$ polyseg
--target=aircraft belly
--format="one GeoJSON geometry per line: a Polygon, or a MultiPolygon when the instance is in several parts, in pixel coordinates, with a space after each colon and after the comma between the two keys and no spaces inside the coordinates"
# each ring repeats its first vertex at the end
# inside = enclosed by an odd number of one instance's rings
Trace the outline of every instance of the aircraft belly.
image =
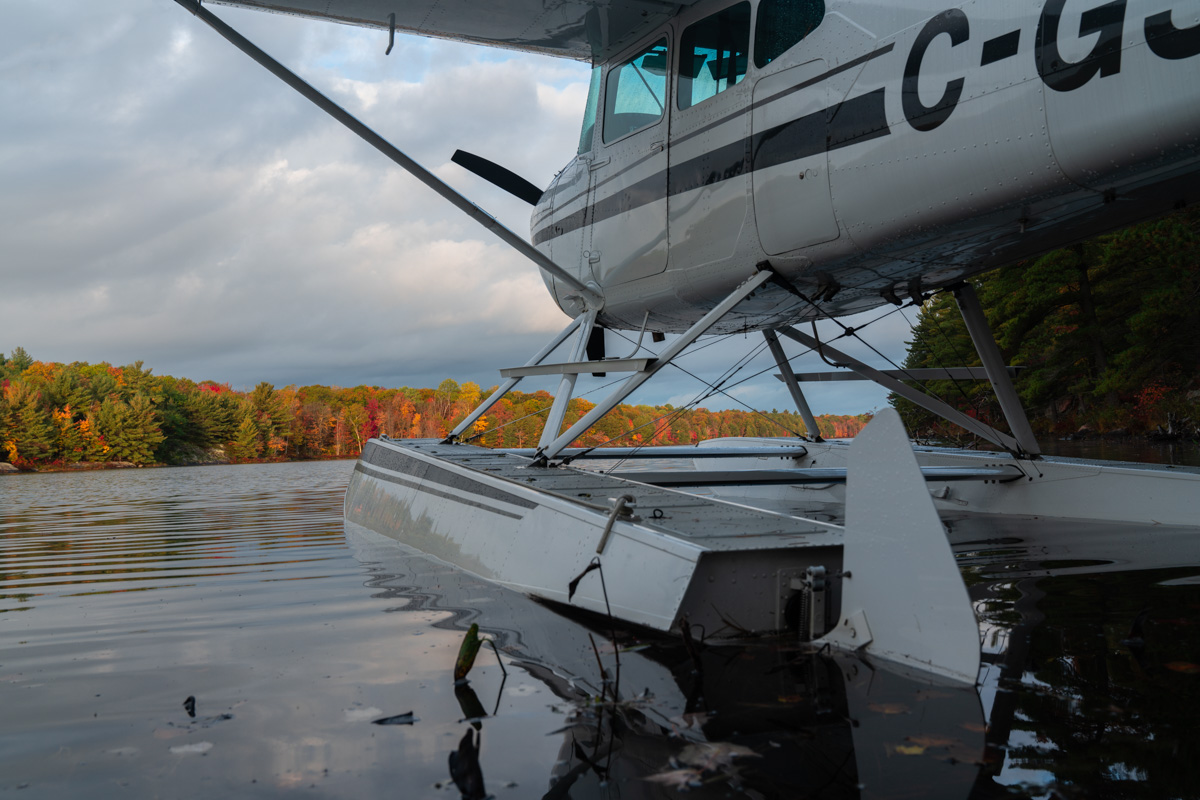
{"type": "Polygon", "coordinates": [[[760,79],[755,85],[752,117],[753,137],[753,192],[755,220],[762,249],[771,256],[839,238],[839,230],[832,203],[825,143],[828,117],[838,98],[833,82],[824,81],[774,100],[770,99],[819,77],[827,71],[826,62],[820,58],[760,79]]]}

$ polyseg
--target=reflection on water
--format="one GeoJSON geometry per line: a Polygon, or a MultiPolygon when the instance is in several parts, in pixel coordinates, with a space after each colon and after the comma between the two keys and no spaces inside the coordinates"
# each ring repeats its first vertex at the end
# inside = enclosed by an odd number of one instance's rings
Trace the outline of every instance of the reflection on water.
{"type": "Polygon", "coordinates": [[[1097,437],[1077,440],[1051,439],[1038,441],[1043,453],[1049,455],[1116,461],[1128,461],[1142,463],[1169,464],[1181,466],[1200,466],[1200,443],[1193,441],[1152,441],[1134,437],[1110,439],[1097,437]]]}
{"type": "Polygon", "coordinates": [[[342,521],[341,503],[352,462],[18,476],[0,480],[0,788],[28,797],[280,796],[457,798],[448,760],[467,740],[478,745],[477,777],[496,798],[602,798],[725,797],[1200,797],[1195,724],[1200,708],[1200,542],[1194,532],[959,518],[947,521],[979,614],[986,658],[979,690],[954,689],[847,657],[806,654],[785,642],[690,649],[677,642],[621,632],[616,654],[606,631],[412,553],[342,521]],[[497,643],[508,677],[490,647],[481,650],[468,687],[454,687],[451,674],[462,634],[474,622],[497,643]],[[406,724],[372,725],[391,716],[406,724]]]}

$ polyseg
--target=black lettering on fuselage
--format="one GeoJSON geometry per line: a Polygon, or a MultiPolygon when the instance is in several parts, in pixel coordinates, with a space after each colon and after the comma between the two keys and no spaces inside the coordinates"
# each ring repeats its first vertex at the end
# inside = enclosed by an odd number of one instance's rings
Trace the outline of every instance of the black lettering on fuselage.
{"type": "Polygon", "coordinates": [[[1035,61],[1038,72],[1044,83],[1052,90],[1064,92],[1080,88],[1098,74],[1103,78],[1119,73],[1121,65],[1121,39],[1127,0],[1115,0],[1084,12],[1081,17],[1079,32],[1080,37],[1098,33],[1098,37],[1090,53],[1078,62],[1065,62],[1058,45],[1058,39],[1061,16],[1067,0],[1047,0],[1039,19],[1035,41],[1035,61]]]}
{"type": "Polygon", "coordinates": [[[1200,55],[1200,25],[1184,29],[1176,28],[1172,22],[1170,10],[1149,16],[1145,21],[1144,29],[1148,47],[1159,57],[1170,60],[1176,60],[1200,55]]]}
{"type": "Polygon", "coordinates": [[[944,33],[950,36],[952,48],[964,42],[969,38],[969,24],[965,13],[959,9],[950,9],[931,18],[916,37],[905,67],[901,91],[902,106],[906,119],[917,131],[931,131],[946,122],[961,97],[966,79],[957,78],[948,82],[941,98],[935,105],[927,107],[921,101],[918,94],[919,73],[926,50],[935,38],[944,33]]]}

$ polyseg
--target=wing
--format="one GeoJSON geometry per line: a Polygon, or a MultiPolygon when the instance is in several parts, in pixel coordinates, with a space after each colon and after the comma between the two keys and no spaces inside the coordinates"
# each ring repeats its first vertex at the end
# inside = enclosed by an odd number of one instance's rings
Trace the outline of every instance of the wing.
{"type": "Polygon", "coordinates": [[[296,15],[388,30],[391,26],[390,15],[394,14],[396,31],[539,53],[598,63],[697,0],[670,3],[659,0],[450,0],[208,0],[213,3],[296,15]]]}

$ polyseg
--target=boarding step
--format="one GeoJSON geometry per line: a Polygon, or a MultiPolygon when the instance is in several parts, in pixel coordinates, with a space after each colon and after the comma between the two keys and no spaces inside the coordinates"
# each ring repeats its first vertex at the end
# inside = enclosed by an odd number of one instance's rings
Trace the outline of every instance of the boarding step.
{"type": "Polygon", "coordinates": [[[646,372],[657,359],[651,358],[623,358],[597,361],[568,362],[530,365],[510,368],[501,368],[500,373],[503,378],[521,378],[534,376],[579,374],[607,372],[646,372]]]}

